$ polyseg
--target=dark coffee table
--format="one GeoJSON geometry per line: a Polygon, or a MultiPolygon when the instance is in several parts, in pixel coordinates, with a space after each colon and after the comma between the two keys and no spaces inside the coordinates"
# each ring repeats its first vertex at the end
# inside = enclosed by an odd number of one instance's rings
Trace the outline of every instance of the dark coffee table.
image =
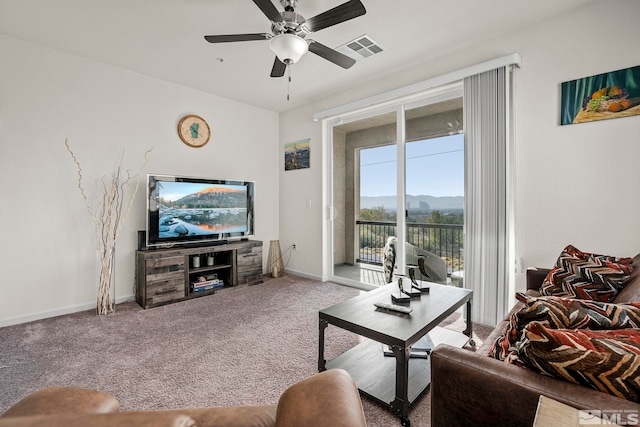
{"type": "Polygon", "coordinates": [[[424,392],[430,383],[430,358],[410,358],[411,346],[428,333],[435,346],[442,342],[462,347],[472,338],[471,308],[472,290],[430,283],[430,291],[417,298],[412,298],[408,306],[414,310],[408,315],[375,308],[374,302],[391,303],[391,294],[398,292],[397,284],[392,283],[319,311],[319,342],[318,371],[334,368],[345,369],[352,375],[360,391],[390,408],[401,420],[403,426],[411,425],[407,415],[411,404],[424,392]],[[324,360],[324,345],[325,329],[330,324],[368,338],[355,347],[329,361],[324,360]],[[466,329],[461,333],[437,326],[466,302],[466,329]],[[382,343],[389,346],[395,357],[384,356],[382,343]]]}

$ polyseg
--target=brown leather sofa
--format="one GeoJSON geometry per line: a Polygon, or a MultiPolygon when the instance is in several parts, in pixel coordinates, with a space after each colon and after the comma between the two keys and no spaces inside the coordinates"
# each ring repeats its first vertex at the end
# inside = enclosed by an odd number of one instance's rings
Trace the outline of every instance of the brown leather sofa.
{"type": "MultiPolygon", "coordinates": [[[[593,410],[606,410],[620,413],[623,422],[629,414],[631,423],[640,413],[640,405],[599,391],[541,374],[488,357],[490,346],[503,332],[512,313],[524,306],[518,302],[497,326],[476,352],[444,345],[437,346],[431,354],[431,427],[492,425],[509,426],[533,426],[539,397],[543,395],[578,409],[593,410]]],[[[615,299],[615,304],[640,300],[640,253],[633,260],[634,271],[629,282],[615,299]]],[[[527,295],[538,296],[540,287],[549,269],[528,269],[526,279],[527,295]]]]}
{"type": "Polygon", "coordinates": [[[84,427],[88,426],[97,427],[165,427],[211,427],[215,426],[228,427],[330,427],[365,427],[366,423],[358,390],[349,374],[344,370],[332,369],[315,375],[290,386],[281,396],[277,405],[258,406],[193,408],[168,410],[120,412],[120,405],[116,398],[103,392],[71,387],[57,387],[47,388],[30,394],[8,409],[0,418],[0,427],[84,427]]]}

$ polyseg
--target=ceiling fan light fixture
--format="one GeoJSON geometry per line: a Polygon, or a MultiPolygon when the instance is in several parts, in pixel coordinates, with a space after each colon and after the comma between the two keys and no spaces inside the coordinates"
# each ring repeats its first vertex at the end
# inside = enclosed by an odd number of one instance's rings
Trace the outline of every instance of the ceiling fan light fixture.
{"type": "Polygon", "coordinates": [[[304,39],[294,34],[288,34],[284,33],[271,38],[270,43],[270,48],[283,63],[290,65],[297,62],[308,50],[308,44],[304,39]]]}

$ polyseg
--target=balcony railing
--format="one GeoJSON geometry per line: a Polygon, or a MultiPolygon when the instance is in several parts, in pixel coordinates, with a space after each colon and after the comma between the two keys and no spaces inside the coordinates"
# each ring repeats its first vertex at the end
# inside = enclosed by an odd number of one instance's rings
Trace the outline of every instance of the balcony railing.
{"type": "MultiPolygon", "coordinates": [[[[432,253],[442,258],[446,261],[449,273],[464,269],[463,250],[463,225],[412,223],[407,223],[407,242],[432,253]]],[[[359,239],[359,255],[357,262],[382,265],[383,248],[389,236],[396,236],[397,223],[393,222],[373,221],[356,221],[359,239]]]]}

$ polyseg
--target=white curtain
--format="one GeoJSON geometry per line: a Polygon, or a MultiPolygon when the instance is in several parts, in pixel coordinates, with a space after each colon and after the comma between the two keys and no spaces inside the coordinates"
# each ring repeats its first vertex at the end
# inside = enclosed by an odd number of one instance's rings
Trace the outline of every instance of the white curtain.
{"type": "Polygon", "coordinates": [[[509,108],[509,71],[504,67],[464,78],[465,179],[465,286],[473,291],[472,321],[495,326],[508,310],[511,272],[512,265],[510,206],[509,188],[510,156],[508,140],[509,108]]]}

